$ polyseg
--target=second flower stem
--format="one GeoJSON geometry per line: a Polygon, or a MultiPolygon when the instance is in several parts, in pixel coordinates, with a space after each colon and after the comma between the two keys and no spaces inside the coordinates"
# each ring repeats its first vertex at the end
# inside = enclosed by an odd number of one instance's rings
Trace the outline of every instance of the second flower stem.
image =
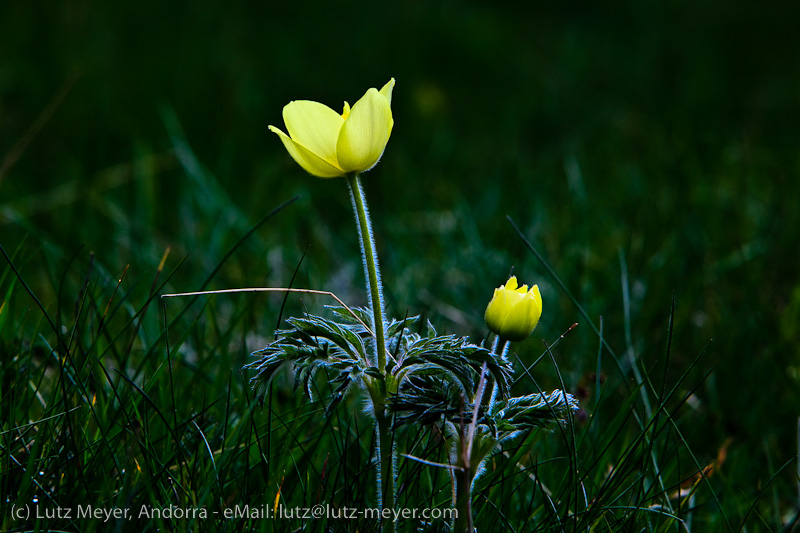
{"type": "Polygon", "coordinates": [[[370,301],[373,313],[373,326],[376,339],[376,364],[381,374],[385,373],[386,363],[385,330],[382,295],[379,266],[372,233],[372,229],[366,202],[361,185],[358,174],[349,174],[347,178],[359,230],[359,235],[370,301]]]}
{"type": "MultiPolygon", "coordinates": [[[[495,339],[492,349],[492,353],[500,356],[503,361],[507,361],[507,354],[510,342],[497,336],[495,339]]],[[[495,410],[496,402],[499,390],[499,384],[495,379],[493,386],[487,412],[491,415],[493,415],[495,410]]]]}

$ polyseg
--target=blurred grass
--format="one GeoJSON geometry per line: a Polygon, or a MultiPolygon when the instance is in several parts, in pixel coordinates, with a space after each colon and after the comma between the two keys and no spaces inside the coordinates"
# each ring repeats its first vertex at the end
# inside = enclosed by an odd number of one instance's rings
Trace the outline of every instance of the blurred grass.
{"type": "MultiPolygon", "coordinates": [[[[139,324],[134,317],[146,301],[157,266],[168,247],[166,292],[196,290],[240,236],[276,205],[300,193],[301,199],[258,230],[223,266],[210,287],[285,286],[308,246],[295,285],[334,291],[348,303],[364,304],[353,225],[343,182],[305,177],[265,126],[282,123],[280,108],[291,99],[311,98],[336,107],[395,76],[395,130],[381,164],[365,177],[392,313],[425,312],[442,329],[483,337],[482,313],[489,295],[513,267],[521,279],[541,286],[546,309],[535,337],[552,340],[581,317],[505,220],[510,215],[596,322],[603,317],[605,339],[621,355],[629,348],[660,384],[672,297],[677,298],[668,382],[674,384],[710,339],[714,341],[687,381],[685,393],[713,368],[682,409],[682,433],[701,462],[712,461],[729,437],[728,459],[713,479],[735,525],[778,467],[795,457],[800,383],[800,236],[798,227],[800,74],[796,65],[798,4],[784,0],[759,6],[746,2],[654,2],[491,5],[475,2],[354,3],[346,8],[327,3],[207,5],[147,3],[109,4],[89,0],[62,3],[4,2],[0,11],[0,241],[47,310],[68,329],[86,319],[80,304],[93,305],[94,328],[102,321],[106,337],[87,337],[87,353],[110,354],[115,367],[128,358],[139,365],[133,381],[165,384],[165,354],[155,302],[139,324]],[[110,294],[126,266],[130,265],[117,298],[110,294]],[[626,321],[623,285],[630,289],[626,321]],[[103,319],[108,300],[115,314],[103,319]]],[[[209,404],[229,395],[241,416],[251,416],[239,368],[274,330],[281,298],[244,296],[236,299],[216,298],[195,311],[233,325],[199,322],[172,334],[174,356],[192,369],[173,380],[207,387],[209,404]]],[[[40,361],[41,339],[55,340],[7,270],[0,289],[13,292],[0,318],[4,351],[40,361]]],[[[555,354],[568,389],[591,392],[599,344],[588,324],[581,324],[555,354]]],[[[797,508],[796,477],[785,472],[775,480],[764,522],[777,529],[778,515],[797,508]]],[[[542,348],[533,340],[514,347],[523,360],[532,361],[542,348]]],[[[328,301],[290,299],[285,316],[328,301]]],[[[554,372],[539,365],[537,379],[544,388],[559,387],[554,372]]],[[[604,353],[604,374],[618,386],[620,378],[604,353]]],[[[30,397],[30,421],[47,414],[30,397]]],[[[206,411],[203,405],[186,406],[186,420],[206,411]]],[[[47,365],[31,379],[46,384],[47,365]]],[[[161,395],[152,402],[165,408],[172,400],[161,395]]]]}

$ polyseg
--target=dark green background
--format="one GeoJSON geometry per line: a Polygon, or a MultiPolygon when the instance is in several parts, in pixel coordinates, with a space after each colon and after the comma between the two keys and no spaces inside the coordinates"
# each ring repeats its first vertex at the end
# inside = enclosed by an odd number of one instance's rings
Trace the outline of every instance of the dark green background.
{"type": "MultiPolygon", "coordinates": [[[[3,2],[0,8],[0,157],[9,162],[0,178],[0,242],[11,251],[29,234],[26,246],[42,248],[24,269],[42,299],[52,305],[54,289],[46,280],[59,277],[74,253],[84,262],[90,249],[113,277],[130,263],[130,279],[148,279],[168,245],[171,265],[189,254],[169,287],[177,291],[195,290],[230,245],[275,205],[299,193],[302,199],[263,227],[215,278],[214,287],[286,286],[303,252],[311,245],[294,285],[333,290],[349,303],[364,303],[356,240],[344,182],[307,177],[291,160],[267,124],[282,126],[281,108],[292,99],[315,99],[336,108],[395,77],[393,134],[380,165],[364,177],[382,260],[388,301],[394,313],[425,312],[443,329],[483,337],[482,313],[493,288],[505,280],[512,266],[522,282],[541,284],[546,311],[533,338],[554,339],[581,316],[506,222],[510,215],[593,317],[603,316],[605,336],[620,355],[625,351],[622,263],[629,273],[631,345],[645,367],[661,372],[671,300],[676,299],[670,382],[714,339],[685,389],[713,370],[681,412],[695,453],[709,461],[728,436],[734,439],[723,473],[753,488],[795,455],[800,367],[799,199],[800,7],[796,2],[651,1],[542,3],[462,2],[278,2],[3,2]]],[[[597,338],[585,324],[569,336],[556,355],[571,390],[596,367],[597,338]]],[[[514,348],[524,359],[542,350],[533,339],[514,348]]],[[[792,500],[792,475],[780,477],[781,499],[792,500]]],[[[274,318],[252,326],[269,336],[274,318]]],[[[621,378],[606,358],[608,377],[621,378]]]]}

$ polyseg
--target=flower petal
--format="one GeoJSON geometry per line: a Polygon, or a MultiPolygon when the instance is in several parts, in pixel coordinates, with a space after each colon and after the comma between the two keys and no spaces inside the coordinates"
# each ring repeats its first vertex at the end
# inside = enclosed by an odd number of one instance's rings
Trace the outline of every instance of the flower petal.
{"type": "Polygon", "coordinates": [[[336,145],[344,120],[337,112],[321,103],[305,100],[291,102],[284,107],[283,116],[289,135],[297,143],[332,165],[337,166],[336,151],[336,145]]]}
{"type": "Polygon", "coordinates": [[[506,324],[510,315],[517,304],[523,300],[523,296],[516,292],[501,288],[495,290],[494,296],[489,304],[485,313],[485,320],[490,329],[497,332],[505,333],[506,328],[506,324]]]}
{"type": "Polygon", "coordinates": [[[486,309],[484,318],[486,323],[490,330],[498,333],[502,330],[502,326],[508,310],[507,299],[508,292],[502,288],[495,289],[494,294],[486,309]]]}
{"type": "Polygon", "coordinates": [[[542,310],[542,301],[538,286],[534,284],[528,292],[526,284],[519,288],[517,278],[513,276],[504,285],[494,291],[493,297],[486,309],[484,318],[489,329],[503,339],[510,341],[521,341],[527,338],[536,327],[541,316],[542,310]]]}
{"type": "MultiPolygon", "coordinates": [[[[532,323],[534,317],[532,311],[534,307],[530,301],[523,301],[510,308],[503,322],[500,336],[512,341],[521,341],[527,338],[533,330],[532,323]]],[[[536,320],[538,323],[538,316],[536,320]]]]}
{"type": "Polygon", "coordinates": [[[393,88],[395,84],[395,79],[391,78],[389,82],[383,86],[379,92],[386,98],[390,105],[391,105],[392,94],[393,88]]]}
{"type": "Polygon", "coordinates": [[[274,126],[269,126],[270,130],[278,135],[292,158],[305,170],[311,174],[318,177],[327,178],[343,176],[342,170],[334,166],[300,144],[296,142],[282,131],[274,126]]]}
{"type": "Polygon", "coordinates": [[[538,303],[538,307],[541,309],[542,305],[542,300],[538,284],[536,284],[530,289],[529,294],[533,293],[532,294],[533,296],[538,303]]]}
{"type": "Polygon", "coordinates": [[[538,324],[542,311],[542,301],[538,286],[539,285],[535,285],[519,302],[509,314],[503,326],[509,334],[509,340],[523,340],[528,337],[538,324]]]}
{"type": "Polygon", "coordinates": [[[390,104],[386,97],[372,87],[359,101],[354,104],[339,133],[336,152],[339,166],[344,172],[363,172],[372,168],[379,160],[389,139],[393,125],[393,120],[390,104]]]}

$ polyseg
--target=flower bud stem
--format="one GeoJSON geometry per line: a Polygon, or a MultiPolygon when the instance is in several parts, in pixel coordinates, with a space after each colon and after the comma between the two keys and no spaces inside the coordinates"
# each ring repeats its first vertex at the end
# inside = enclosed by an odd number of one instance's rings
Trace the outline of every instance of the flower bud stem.
{"type": "MultiPolygon", "coordinates": [[[[500,356],[503,361],[505,361],[507,357],[507,353],[510,345],[510,342],[497,336],[492,346],[492,353],[500,356]]],[[[493,386],[487,411],[490,415],[494,414],[497,397],[499,391],[499,387],[496,380],[493,385],[493,386]]]]}

